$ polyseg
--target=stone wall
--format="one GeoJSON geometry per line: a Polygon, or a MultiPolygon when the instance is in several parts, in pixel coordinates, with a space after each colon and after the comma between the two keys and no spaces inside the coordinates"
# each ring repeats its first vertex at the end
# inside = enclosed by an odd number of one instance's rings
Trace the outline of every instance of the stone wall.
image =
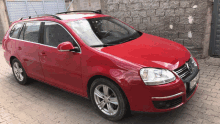
{"type": "Polygon", "coordinates": [[[73,3],[72,0],[69,0],[70,4],[72,2],[71,6],[69,10],[100,10],[101,9],[100,0],[73,0],[73,3]]]}
{"type": "Polygon", "coordinates": [[[102,10],[104,14],[108,14],[121,20],[132,26],[136,29],[146,33],[152,34],[158,36],[172,40],[184,45],[198,58],[202,57],[202,52],[203,46],[204,36],[206,29],[207,14],[208,8],[212,3],[208,0],[101,0],[102,10]]]}
{"type": "Polygon", "coordinates": [[[9,27],[9,24],[7,15],[5,5],[3,0],[0,0],[0,43],[2,43],[3,38],[9,27]]]}

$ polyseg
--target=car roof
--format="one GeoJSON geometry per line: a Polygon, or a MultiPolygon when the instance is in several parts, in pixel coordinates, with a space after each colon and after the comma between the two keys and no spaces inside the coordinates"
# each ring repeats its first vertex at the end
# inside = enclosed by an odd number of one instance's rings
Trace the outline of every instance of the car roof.
{"type": "Polygon", "coordinates": [[[78,20],[87,19],[96,18],[103,17],[107,17],[108,15],[94,13],[86,12],[79,12],[75,13],[75,12],[73,13],[66,13],[65,15],[65,13],[53,15],[48,15],[37,17],[31,18],[21,19],[14,22],[13,23],[21,22],[26,21],[42,21],[43,19],[50,20],[59,19],[61,21],[66,22],[78,20]]]}
{"type": "Polygon", "coordinates": [[[103,17],[107,17],[108,15],[101,14],[91,13],[70,13],[66,14],[57,14],[58,18],[59,17],[65,22],[73,21],[78,20],[87,19],[96,18],[103,17]]]}
{"type": "Polygon", "coordinates": [[[59,16],[62,20],[75,19],[82,19],[82,18],[86,19],[91,18],[95,18],[103,16],[106,16],[102,14],[90,13],[69,13],[67,14],[57,14],[58,18],[59,16]]]}

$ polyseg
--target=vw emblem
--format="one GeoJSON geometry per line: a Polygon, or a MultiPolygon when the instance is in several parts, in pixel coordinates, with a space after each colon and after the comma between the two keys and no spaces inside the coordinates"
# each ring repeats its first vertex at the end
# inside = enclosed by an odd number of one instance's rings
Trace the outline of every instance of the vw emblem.
{"type": "Polygon", "coordinates": [[[188,69],[190,72],[191,73],[192,73],[192,69],[187,62],[186,65],[188,69]]]}

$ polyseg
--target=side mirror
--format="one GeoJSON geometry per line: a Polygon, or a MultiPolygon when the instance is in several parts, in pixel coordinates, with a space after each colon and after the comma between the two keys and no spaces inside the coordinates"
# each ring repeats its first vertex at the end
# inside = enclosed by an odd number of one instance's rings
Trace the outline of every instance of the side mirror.
{"type": "Polygon", "coordinates": [[[73,51],[78,52],[78,48],[73,46],[71,42],[67,41],[66,42],[60,43],[57,47],[58,51],[64,52],[73,51]]]}

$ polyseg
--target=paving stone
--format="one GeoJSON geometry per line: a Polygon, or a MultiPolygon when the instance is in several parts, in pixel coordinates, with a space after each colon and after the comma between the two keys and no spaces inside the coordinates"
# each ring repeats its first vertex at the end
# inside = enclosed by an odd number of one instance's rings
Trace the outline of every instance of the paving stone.
{"type": "Polygon", "coordinates": [[[213,105],[207,104],[204,103],[202,106],[202,108],[204,108],[218,112],[220,112],[219,106],[214,105],[212,104],[213,105]]]}
{"type": "Polygon", "coordinates": [[[214,124],[214,122],[211,122],[207,120],[203,120],[202,124],[214,124]]]}
{"type": "Polygon", "coordinates": [[[0,123],[3,123],[5,121],[1,116],[0,119],[0,123]]]}
{"type": "Polygon", "coordinates": [[[202,119],[212,122],[214,122],[214,118],[216,117],[212,116],[202,113],[198,113],[196,117],[202,119]]]}
{"type": "Polygon", "coordinates": [[[18,119],[14,119],[16,120],[13,120],[9,122],[6,123],[10,124],[26,124],[18,119]]]}

